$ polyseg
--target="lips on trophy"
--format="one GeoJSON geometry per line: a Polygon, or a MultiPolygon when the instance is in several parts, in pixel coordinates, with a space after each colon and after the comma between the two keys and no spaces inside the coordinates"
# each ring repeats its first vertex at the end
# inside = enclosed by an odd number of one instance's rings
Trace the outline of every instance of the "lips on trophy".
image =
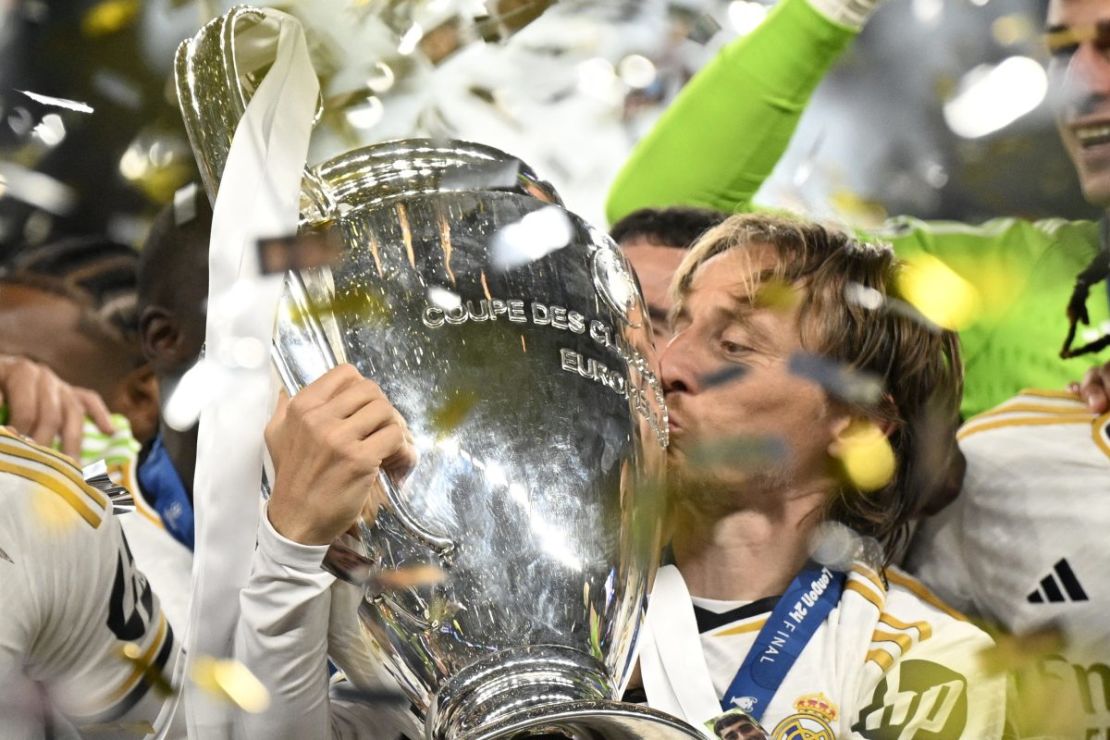
{"type": "MultiPolygon", "coordinates": [[[[293,393],[337,362],[350,362],[379,385],[407,420],[420,452],[420,461],[373,525],[364,527],[358,550],[386,568],[432,563],[447,571],[443,583],[383,593],[368,591],[358,614],[365,633],[418,712],[428,738],[485,738],[553,732],[575,737],[634,738],[700,737],[698,731],[660,712],[615,701],[627,680],[661,535],[667,422],[643,300],[626,262],[611,240],[562,207],[558,194],[519,160],[489,147],[457,141],[406,140],[351,151],[305,171],[301,218],[306,228],[328,229],[342,238],[341,258],[330,266],[290,273],[275,329],[275,357],[284,382],[293,393]],[[548,220],[566,235],[530,257],[531,239],[552,240],[551,229],[520,229],[548,220]],[[517,249],[526,257],[507,263],[493,252],[517,249]]],[[[178,50],[176,77],[187,127],[210,195],[215,193],[237,121],[248,97],[250,68],[235,45],[243,32],[256,40],[276,11],[239,7],[208,25],[178,50]]]]}

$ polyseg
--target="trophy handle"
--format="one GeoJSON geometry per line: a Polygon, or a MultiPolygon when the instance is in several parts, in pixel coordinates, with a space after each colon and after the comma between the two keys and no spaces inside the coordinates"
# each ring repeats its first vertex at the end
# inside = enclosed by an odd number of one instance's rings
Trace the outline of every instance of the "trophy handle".
{"type": "MultiPolygon", "coordinates": [[[[285,286],[279,303],[275,334],[271,349],[271,357],[276,370],[285,387],[292,395],[338,364],[331,346],[327,339],[302,278],[296,270],[290,270],[285,277],[285,286]]],[[[391,479],[384,471],[379,471],[379,480],[389,505],[389,512],[400,527],[416,542],[428,548],[448,561],[456,546],[452,539],[435,533],[423,526],[409,510],[406,502],[391,479]]]]}
{"type": "MultiPolygon", "coordinates": [[[[193,36],[180,44],[175,55],[175,81],[179,105],[190,143],[208,196],[214,202],[235,131],[251,97],[276,57],[281,21],[287,15],[273,9],[238,6],[209,22],[193,36]]],[[[322,95],[317,102],[316,121],[323,112],[322,95]]]]}

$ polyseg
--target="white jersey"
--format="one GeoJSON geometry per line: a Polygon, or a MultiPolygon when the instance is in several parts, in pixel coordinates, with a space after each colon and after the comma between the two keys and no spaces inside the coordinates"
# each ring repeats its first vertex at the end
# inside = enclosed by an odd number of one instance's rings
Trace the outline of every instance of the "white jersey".
{"type": "Polygon", "coordinates": [[[240,598],[241,615],[235,639],[235,656],[261,680],[272,696],[268,712],[242,716],[239,729],[241,737],[296,740],[326,738],[394,740],[403,734],[417,738],[424,734],[407,709],[407,703],[366,703],[338,698],[329,692],[327,661],[329,656],[353,686],[355,694],[369,695],[400,694],[396,682],[386,674],[371,642],[356,615],[363,598],[359,590],[321,569],[327,547],[302,545],[285,539],[270,526],[266,511],[262,511],[249,581],[240,598]]]}
{"type": "Polygon", "coordinates": [[[138,481],[137,472],[140,444],[133,438],[128,420],[119,414],[111,416],[116,431],[110,435],[103,434],[91,420],[86,420],[83,432],[81,466],[103,461],[113,482],[131,492],[135,507],[133,511],[116,516],[125,534],[137,565],[146,577],[160,601],[163,612],[177,634],[183,635],[188,616],[188,606],[191,588],[192,553],[168,533],[160,517],[146,499],[138,481]]]}
{"type": "MultiPolygon", "coordinates": [[[[761,722],[774,740],[853,738],[972,738],[982,740],[1002,737],[1004,726],[1005,678],[982,675],[976,656],[993,645],[990,638],[939,601],[918,582],[893,568],[887,571],[887,583],[874,571],[859,563],[847,577],[840,602],[817,629],[763,712],[761,722]]],[[[675,565],[662,567],[651,597],[640,649],[640,666],[648,705],[682,718],[712,736],[705,724],[723,712],[720,701],[771,614],[777,598],[765,599],[722,612],[694,606],[675,565]]]]}
{"type": "Polygon", "coordinates": [[[103,731],[114,737],[142,737],[164,722],[163,697],[152,687],[151,676],[169,676],[178,654],[174,636],[143,574],[135,568],[130,551],[106,496],[84,482],[79,469],[69,459],[0,428],[0,738],[42,738],[55,720],[50,717],[55,711],[82,732],[103,731]],[[124,646],[134,654],[125,658],[124,646]]]}
{"type": "Polygon", "coordinates": [[[1000,406],[967,422],[958,434],[968,467],[958,499],[919,527],[906,565],[947,600],[1019,636],[1060,629],[1067,643],[1063,650],[1040,659],[1038,673],[1061,690],[1053,709],[1080,719],[1079,737],[1110,738],[1110,622],[1105,613],[1110,604],[1110,548],[1105,541],[1110,522],[1110,414],[1095,416],[1073,395],[1055,391],[1025,391],[1000,406]]]}

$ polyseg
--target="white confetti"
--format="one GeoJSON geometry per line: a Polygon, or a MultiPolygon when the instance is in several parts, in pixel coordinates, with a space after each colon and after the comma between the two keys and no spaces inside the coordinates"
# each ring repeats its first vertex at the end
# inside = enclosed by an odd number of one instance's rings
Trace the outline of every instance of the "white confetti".
{"type": "Polygon", "coordinates": [[[491,252],[490,263],[493,268],[502,271],[508,270],[528,264],[564,247],[568,244],[573,236],[572,225],[562,209],[555,206],[548,206],[525,215],[520,221],[505,226],[494,236],[491,252]]]}
{"type": "Polygon", "coordinates": [[[433,286],[428,289],[428,300],[438,307],[446,311],[458,309],[462,305],[462,301],[459,295],[449,290],[437,286],[433,286]]]}
{"type": "Polygon", "coordinates": [[[17,90],[31,99],[44,105],[49,105],[83,113],[93,113],[94,109],[86,103],[72,100],[44,95],[24,90],[17,90]]]}

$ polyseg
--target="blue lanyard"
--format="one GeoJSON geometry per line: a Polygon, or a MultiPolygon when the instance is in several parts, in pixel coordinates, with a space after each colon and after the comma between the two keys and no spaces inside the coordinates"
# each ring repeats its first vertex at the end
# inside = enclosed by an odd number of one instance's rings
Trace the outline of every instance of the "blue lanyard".
{"type": "Polygon", "coordinates": [[[720,703],[725,711],[739,707],[757,721],[761,720],[767,706],[806,646],[831,611],[839,603],[846,577],[810,560],[788,587],[757,636],[753,646],[746,656],[720,703]]]}
{"type": "Polygon", "coordinates": [[[159,437],[156,437],[147,457],[139,467],[137,473],[140,488],[144,496],[159,515],[168,533],[175,539],[190,549],[194,550],[194,515],[192,505],[184,485],[159,437]]]}

